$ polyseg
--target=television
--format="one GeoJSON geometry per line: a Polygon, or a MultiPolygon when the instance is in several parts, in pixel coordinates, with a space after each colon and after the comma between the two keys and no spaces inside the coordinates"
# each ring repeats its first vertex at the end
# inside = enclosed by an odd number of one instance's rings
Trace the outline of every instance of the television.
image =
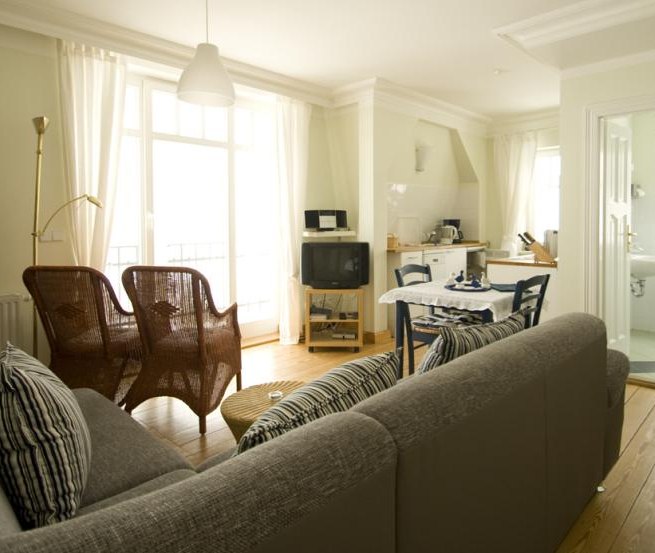
{"type": "Polygon", "coordinates": [[[365,242],[304,242],[302,246],[301,255],[302,283],[309,285],[314,288],[333,289],[353,289],[369,282],[369,244],[365,242]]]}

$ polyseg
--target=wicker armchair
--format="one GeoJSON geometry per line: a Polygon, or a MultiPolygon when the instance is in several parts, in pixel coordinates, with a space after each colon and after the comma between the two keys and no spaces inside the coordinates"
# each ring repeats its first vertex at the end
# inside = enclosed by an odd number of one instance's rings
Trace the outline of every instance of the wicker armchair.
{"type": "Polygon", "coordinates": [[[142,402],[152,397],[169,396],[182,400],[198,415],[200,434],[206,433],[206,416],[218,406],[232,377],[237,376],[237,389],[241,389],[241,337],[237,319],[237,307],[235,303],[222,313],[215,308],[207,278],[194,269],[178,267],[135,266],[125,270],[122,277],[124,286],[133,305],[141,337],[143,352],[143,368],[128,395],[125,408],[129,412],[142,402]]]}
{"type": "Polygon", "coordinates": [[[105,275],[89,267],[73,266],[31,266],[24,271],[23,280],[35,303],[49,343],[51,354],[50,368],[71,388],[85,387],[94,389],[119,405],[123,403],[126,395],[140,368],[141,351],[137,325],[134,315],[121,307],[111,285],[105,275]]]}

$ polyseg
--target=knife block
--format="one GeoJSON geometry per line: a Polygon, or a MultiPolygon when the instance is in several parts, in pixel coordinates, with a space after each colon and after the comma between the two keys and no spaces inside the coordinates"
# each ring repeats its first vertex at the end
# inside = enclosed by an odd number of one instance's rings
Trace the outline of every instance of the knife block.
{"type": "Polygon", "coordinates": [[[528,246],[529,250],[534,253],[535,260],[540,262],[554,265],[556,264],[555,260],[549,252],[538,242],[534,241],[528,246]]]}

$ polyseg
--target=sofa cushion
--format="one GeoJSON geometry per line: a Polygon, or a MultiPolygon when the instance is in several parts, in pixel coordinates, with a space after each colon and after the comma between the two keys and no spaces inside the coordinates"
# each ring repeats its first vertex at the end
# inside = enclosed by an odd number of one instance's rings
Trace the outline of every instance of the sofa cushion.
{"type": "Polygon", "coordinates": [[[0,354],[0,471],[3,487],[23,528],[39,527],[72,518],[78,509],[89,473],[91,453],[91,440],[83,415],[71,390],[47,368],[37,360],[8,343],[5,351],[0,354]]]}
{"type": "Polygon", "coordinates": [[[399,358],[394,352],[368,356],[333,369],[318,379],[291,393],[260,416],[240,439],[236,453],[241,453],[257,445],[270,440],[302,425],[332,413],[345,411],[359,402],[381,391],[391,387],[396,383],[399,358]]]}
{"type": "Polygon", "coordinates": [[[417,370],[419,374],[427,372],[460,356],[478,349],[484,346],[517,333],[525,328],[525,315],[519,311],[500,321],[496,322],[465,327],[443,327],[440,331],[439,335],[430,346],[417,370]]]}
{"type": "Polygon", "coordinates": [[[181,454],[151,434],[131,417],[102,395],[90,389],[76,389],[74,392],[88,425],[93,449],[89,479],[82,498],[81,506],[85,507],[107,498],[114,496],[166,473],[180,469],[194,469],[181,454]]]}
{"type": "Polygon", "coordinates": [[[21,532],[22,529],[14,511],[2,487],[0,487],[0,539],[4,536],[21,532]]]}

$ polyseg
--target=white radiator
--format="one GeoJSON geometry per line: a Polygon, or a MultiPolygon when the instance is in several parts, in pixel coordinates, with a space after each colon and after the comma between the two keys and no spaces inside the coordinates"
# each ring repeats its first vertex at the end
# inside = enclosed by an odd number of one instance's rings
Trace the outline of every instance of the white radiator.
{"type": "Polygon", "coordinates": [[[24,301],[24,297],[19,294],[0,294],[0,350],[3,350],[7,340],[17,345],[22,345],[21,305],[24,301]]]}

